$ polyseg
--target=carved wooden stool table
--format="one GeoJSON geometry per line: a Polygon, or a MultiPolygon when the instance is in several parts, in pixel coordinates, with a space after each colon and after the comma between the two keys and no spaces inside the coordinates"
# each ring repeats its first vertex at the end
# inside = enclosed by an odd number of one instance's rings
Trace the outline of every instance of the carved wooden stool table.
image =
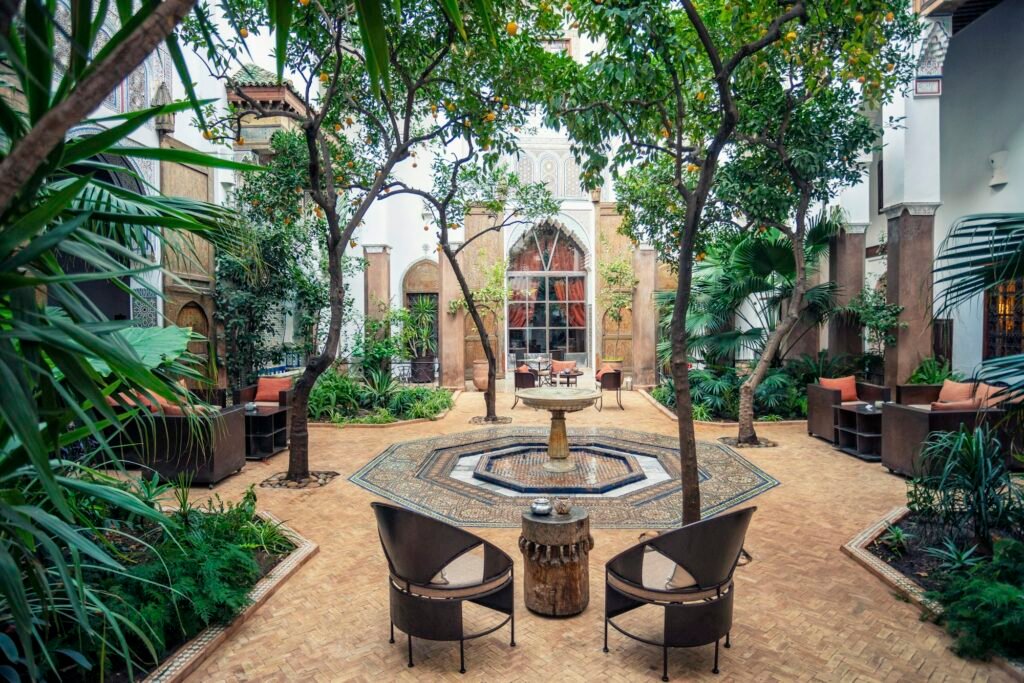
{"type": "Polygon", "coordinates": [[[527,510],[522,516],[522,533],[518,544],[524,559],[524,594],[526,607],[535,613],[551,616],[568,616],[581,613],[587,607],[589,600],[589,581],[588,560],[593,541],[589,529],[589,516],[584,508],[573,506],[569,513],[538,516],[527,510]]]}

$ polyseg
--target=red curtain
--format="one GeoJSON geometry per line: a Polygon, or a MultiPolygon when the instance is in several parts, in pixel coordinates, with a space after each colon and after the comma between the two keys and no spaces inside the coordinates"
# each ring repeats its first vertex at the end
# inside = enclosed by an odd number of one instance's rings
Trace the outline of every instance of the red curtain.
{"type": "Polygon", "coordinates": [[[509,305],[509,328],[524,328],[529,317],[527,308],[529,307],[525,304],[509,305]]]}
{"type": "Polygon", "coordinates": [[[567,301],[566,295],[567,291],[566,282],[562,279],[551,279],[555,295],[554,300],[561,302],[567,301]]]}

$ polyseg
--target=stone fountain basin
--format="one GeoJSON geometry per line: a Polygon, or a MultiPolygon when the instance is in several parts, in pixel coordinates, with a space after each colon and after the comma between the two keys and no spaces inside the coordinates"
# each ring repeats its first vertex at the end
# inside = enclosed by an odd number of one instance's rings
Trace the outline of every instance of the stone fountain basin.
{"type": "Polygon", "coordinates": [[[577,412],[592,406],[601,396],[600,391],[565,387],[540,387],[518,391],[518,397],[526,406],[552,411],[577,412]]]}

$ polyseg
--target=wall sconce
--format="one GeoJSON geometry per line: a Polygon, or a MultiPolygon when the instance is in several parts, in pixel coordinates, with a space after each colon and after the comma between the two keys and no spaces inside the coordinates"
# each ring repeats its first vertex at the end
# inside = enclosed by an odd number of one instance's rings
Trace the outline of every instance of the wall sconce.
{"type": "Polygon", "coordinates": [[[988,159],[989,164],[992,174],[988,184],[991,187],[1000,187],[1008,183],[1008,177],[1006,167],[1008,159],[1008,151],[1004,150],[993,153],[988,159]]]}

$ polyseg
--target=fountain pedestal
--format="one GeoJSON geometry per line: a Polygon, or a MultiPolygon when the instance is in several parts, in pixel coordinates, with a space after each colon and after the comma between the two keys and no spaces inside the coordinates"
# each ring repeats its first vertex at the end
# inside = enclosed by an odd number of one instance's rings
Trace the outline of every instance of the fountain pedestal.
{"type": "Polygon", "coordinates": [[[573,388],[553,387],[545,387],[522,390],[518,395],[520,400],[527,406],[547,410],[551,413],[551,425],[548,442],[548,461],[541,466],[547,471],[555,473],[572,472],[576,467],[576,463],[569,459],[569,444],[566,428],[565,413],[576,412],[592,406],[601,396],[599,391],[573,388]]]}

